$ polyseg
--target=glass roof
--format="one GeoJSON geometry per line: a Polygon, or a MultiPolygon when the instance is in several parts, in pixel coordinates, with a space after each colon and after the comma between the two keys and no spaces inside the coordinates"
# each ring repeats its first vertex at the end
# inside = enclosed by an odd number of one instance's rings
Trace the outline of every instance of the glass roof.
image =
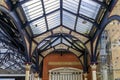
{"type": "Polygon", "coordinates": [[[79,33],[86,35],[90,35],[89,34],[92,28],[96,28],[94,23],[98,14],[101,9],[101,5],[99,3],[92,0],[30,0],[28,1],[20,0],[21,5],[28,21],[28,27],[29,25],[34,35],[43,34],[41,33],[47,32],[47,31],[55,28],[59,26],[64,26],[79,33]]]}
{"type": "MultiPolygon", "coordinates": [[[[74,52],[79,56],[84,53],[85,48],[86,44],[84,43],[89,42],[91,36],[89,35],[95,33],[98,27],[95,25],[100,23],[97,22],[98,16],[100,13],[100,16],[101,16],[100,11],[102,11],[103,6],[104,6],[104,11],[106,8],[101,2],[103,2],[103,0],[19,0],[19,3],[17,3],[21,5],[18,6],[21,13],[21,16],[18,10],[18,15],[20,16],[20,19],[22,14],[22,20],[24,15],[25,23],[25,31],[28,31],[28,34],[32,33],[33,35],[31,36],[30,34],[32,45],[30,45],[30,49],[37,49],[34,47],[37,47],[38,53],[42,55],[41,58],[48,54],[46,51],[45,54],[41,53],[48,50],[50,52],[49,50],[59,50],[61,49],[69,51],[74,52]],[[48,32],[50,32],[50,34],[46,34],[48,32]],[[46,35],[44,35],[45,32],[46,35]],[[34,44],[35,42],[36,46],[34,44]],[[58,29],[58,33],[57,31],[58,29]]],[[[21,49],[22,51],[24,47],[23,45],[19,45],[18,42],[23,42],[21,36],[21,35],[17,29],[17,26],[15,29],[11,27],[14,25],[15,26],[17,25],[13,24],[12,24],[9,19],[3,18],[6,23],[11,24],[10,26],[9,24],[10,30],[8,29],[10,36],[4,32],[2,28],[0,28],[0,69],[4,69],[8,71],[10,73],[24,73],[24,68],[23,64],[25,63],[26,59],[25,60],[25,55],[20,52],[21,49]],[[11,38],[14,39],[16,41],[17,45],[15,47],[9,38],[12,36],[14,35],[12,34],[16,34],[16,36],[11,38]]],[[[0,16],[3,16],[2,13],[0,16]]],[[[34,54],[32,55],[34,56],[36,54],[34,54]]],[[[103,17],[100,17],[99,18],[103,19],[101,18],[103,17]]],[[[32,64],[35,65],[36,67],[36,64],[32,64]]],[[[33,54],[34,52],[34,50],[33,50],[33,54]]],[[[17,12],[17,9],[15,9],[16,10],[17,12]]]]}
{"type": "Polygon", "coordinates": [[[88,17],[95,19],[98,13],[100,6],[101,5],[91,0],[82,0],[80,7],[80,9],[79,13],[88,17]]]}

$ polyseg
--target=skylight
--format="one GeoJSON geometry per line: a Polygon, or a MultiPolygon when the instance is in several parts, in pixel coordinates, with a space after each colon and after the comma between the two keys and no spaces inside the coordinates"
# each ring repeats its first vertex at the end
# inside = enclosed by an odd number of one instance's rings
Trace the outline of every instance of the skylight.
{"type": "Polygon", "coordinates": [[[100,4],[97,3],[91,0],[82,0],[80,7],[80,9],[79,13],[91,18],[95,19],[97,15],[100,8],[100,4]]]}
{"type": "Polygon", "coordinates": [[[94,25],[94,24],[90,22],[95,22],[97,16],[101,6],[100,4],[92,0],[60,0],[29,0],[31,1],[27,1],[21,5],[27,18],[29,24],[32,30],[33,34],[37,35],[40,34],[41,34],[47,31],[55,28],[59,26],[64,26],[79,33],[86,35],[88,35],[91,29],[94,25]],[[87,21],[87,20],[91,20],[92,21],[87,21]]]}

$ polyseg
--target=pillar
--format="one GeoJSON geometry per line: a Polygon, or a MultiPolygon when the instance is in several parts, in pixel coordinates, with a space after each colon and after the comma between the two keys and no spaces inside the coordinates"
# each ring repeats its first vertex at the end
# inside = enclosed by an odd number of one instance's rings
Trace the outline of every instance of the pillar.
{"type": "Polygon", "coordinates": [[[92,64],[91,66],[92,72],[92,80],[97,80],[96,69],[97,65],[96,67],[96,64],[92,64]]]}
{"type": "Polygon", "coordinates": [[[39,80],[39,74],[36,72],[34,75],[34,80],[39,80]]]}
{"type": "Polygon", "coordinates": [[[30,76],[30,64],[27,63],[25,67],[26,72],[25,79],[25,80],[29,80],[30,76]]]}
{"type": "Polygon", "coordinates": [[[107,67],[105,65],[103,68],[103,80],[108,80],[108,76],[107,67]]]}
{"type": "Polygon", "coordinates": [[[84,80],[88,80],[87,77],[88,73],[84,73],[83,76],[84,76],[84,80]]]}

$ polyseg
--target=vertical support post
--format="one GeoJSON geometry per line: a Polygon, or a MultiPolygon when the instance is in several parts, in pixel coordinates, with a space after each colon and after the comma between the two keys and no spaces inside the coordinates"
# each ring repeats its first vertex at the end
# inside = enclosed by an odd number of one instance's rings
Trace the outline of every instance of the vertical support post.
{"type": "Polygon", "coordinates": [[[30,76],[30,64],[27,63],[25,67],[26,71],[26,73],[25,80],[29,80],[30,76]]]}
{"type": "Polygon", "coordinates": [[[97,80],[96,67],[98,66],[96,64],[92,64],[91,66],[92,72],[92,80],[97,80]]]}
{"type": "Polygon", "coordinates": [[[89,74],[85,73],[82,75],[84,76],[84,80],[88,80],[87,77],[87,75],[89,74]]]}
{"type": "Polygon", "coordinates": [[[49,80],[51,80],[51,72],[49,72],[49,80]]]}
{"type": "Polygon", "coordinates": [[[107,68],[108,67],[104,66],[103,71],[103,80],[108,80],[108,75],[107,68]]]}
{"type": "Polygon", "coordinates": [[[83,80],[83,74],[82,71],[80,75],[82,76],[80,76],[80,80],[83,80]]]}
{"type": "Polygon", "coordinates": [[[34,75],[34,80],[38,80],[39,78],[39,74],[36,72],[34,75]]]}

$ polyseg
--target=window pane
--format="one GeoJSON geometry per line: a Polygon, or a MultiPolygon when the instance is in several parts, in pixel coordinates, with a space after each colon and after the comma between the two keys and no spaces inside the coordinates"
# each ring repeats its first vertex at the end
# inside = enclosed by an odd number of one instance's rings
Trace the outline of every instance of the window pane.
{"type": "Polygon", "coordinates": [[[76,29],[77,32],[84,34],[88,34],[89,33],[91,29],[93,24],[80,18],[78,18],[76,29]]]}
{"type": "Polygon", "coordinates": [[[38,45],[38,48],[40,48],[44,45],[45,45],[47,41],[44,41],[38,45]]]}
{"type": "Polygon", "coordinates": [[[72,45],[67,41],[64,39],[62,39],[62,42],[67,45],[70,46],[72,45]]]}
{"type": "Polygon", "coordinates": [[[74,13],[77,13],[78,8],[79,0],[63,0],[63,8],[68,10],[74,13]]]}
{"type": "Polygon", "coordinates": [[[39,34],[44,32],[48,29],[46,29],[45,19],[44,18],[40,18],[42,19],[39,19],[31,23],[30,24],[31,28],[33,32],[33,34],[39,34]]]}
{"type": "Polygon", "coordinates": [[[51,29],[59,25],[60,25],[60,11],[56,11],[58,12],[55,12],[47,16],[48,28],[51,29]]]}
{"type": "Polygon", "coordinates": [[[46,13],[48,13],[60,8],[60,0],[44,0],[45,10],[46,13]]]}
{"type": "Polygon", "coordinates": [[[52,45],[53,46],[54,46],[60,43],[61,41],[60,37],[59,39],[55,41],[52,45]]]}
{"type": "Polygon", "coordinates": [[[79,13],[91,18],[95,19],[100,8],[100,4],[97,3],[91,0],[82,0],[80,7],[80,9],[79,13]]]}
{"type": "Polygon", "coordinates": [[[22,7],[25,13],[28,20],[29,21],[39,17],[43,15],[43,11],[42,7],[41,2],[40,0],[32,0],[30,1],[29,1],[23,4],[22,7]]]}
{"type": "Polygon", "coordinates": [[[65,11],[63,11],[63,25],[64,25],[69,28],[74,30],[75,20],[76,20],[76,16],[73,15],[65,11]]]}

